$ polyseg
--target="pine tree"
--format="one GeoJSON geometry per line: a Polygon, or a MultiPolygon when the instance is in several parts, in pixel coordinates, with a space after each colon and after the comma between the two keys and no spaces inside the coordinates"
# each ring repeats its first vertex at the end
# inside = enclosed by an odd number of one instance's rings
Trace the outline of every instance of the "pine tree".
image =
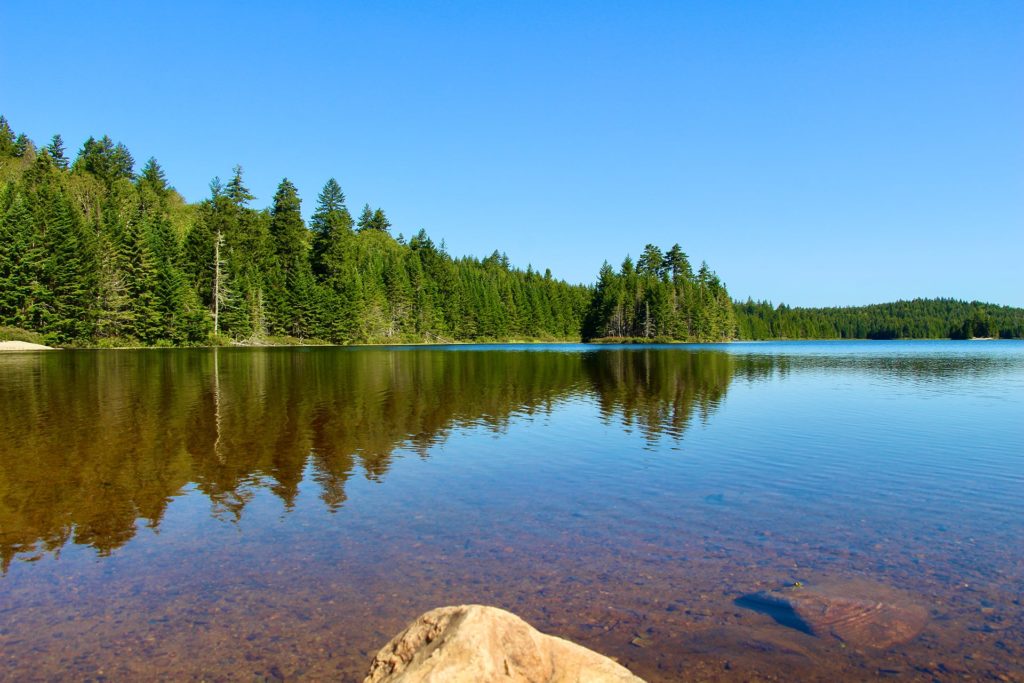
{"type": "Polygon", "coordinates": [[[675,281],[692,279],[693,275],[692,269],[689,262],[687,254],[683,252],[679,244],[674,244],[670,250],[665,254],[665,265],[668,270],[668,273],[675,281]]]}
{"type": "Polygon", "coordinates": [[[136,182],[140,206],[145,214],[153,213],[164,215],[168,214],[168,200],[170,192],[163,170],[155,159],[151,157],[146,163],[136,182]]]}
{"type": "Polygon", "coordinates": [[[373,219],[374,215],[368,203],[364,205],[364,206],[357,223],[357,229],[362,232],[373,228],[373,219]]]}
{"type": "Polygon", "coordinates": [[[14,142],[13,155],[16,157],[34,159],[35,153],[35,148],[31,140],[23,133],[18,135],[14,142]]]}
{"type": "Polygon", "coordinates": [[[90,137],[84,144],[72,166],[73,171],[92,173],[109,186],[119,179],[132,179],[134,175],[134,161],[131,155],[123,144],[119,143],[115,145],[109,136],[103,136],[100,140],[90,137]]]}
{"type": "Polygon", "coordinates": [[[129,222],[124,231],[119,251],[121,272],[125,278],[129,304],[129,311],[127,331],[132,337],[146,344],[152,344],[163,337],[165,330],[158,302],[158,269],[151,243],[139,217],[129,222]]]}
{"type": "Polygon", "coordinates": [[[637,271],[642,275],[656,277],[661,277],[663,270],[664,258],[660,249],[656,246],[652,244],[647,244],[637,262],[637,271]]]}
{"type": "Polygon", "coordinates": [[[69,162],[65,155],[65,149],[62,138],[60,134],[56,134],[52,137],[50,145],[46,148],[55,165],[64,171],[68,168],[69,162]]]}
{"type": "Polygon", "coordinates": [[[7,157],[14,156],[15,149],[14,145],[15,139],[15,135],[6,118],[0,115],[0,157],[7,157]]]}
{"type": "Polygon", "coordinates": [[[58,343],[79,342],[91,339],[93,334],[95,291],[95,266],[89,241],[66,198],[52,187],[43,187],[39,191],[35,218],[40,237],[37,250],[30,254],[30,260],[39,264],[31,298],[32,302],[27,313],[33,328],[42,332],[52,341],[58,343]]]}
{"type": "Polygon", "coordinates": [[[239,207],[245,206],[247,203],[255,198],[243,182],[243,170],[241,165],[236,165],[233,170],[233,174],[232,178],[224,189],[226,196],[239,207]]]}
{"type": "Polygon", "coordinates": [[[27,326],[27,311],[32,290],[33,272],[34,263],[30,262],[28,257],[32,243],[34,220],[23,195],[14,193],[12,184],[6,191],[15,196],[13,201],[0,218],[0,324],[21,327],[27,326]]]}
{"type": "Polygon", "coordinates": [[[381,208],[377,208],[374,212],[371,220],[370,227],[375,230],[383,232],[387,232],[392,225],[381,208]]]}
{"type": "Polygon", "coordinates": [[[270,313],[269,319],[271,331],[277,334],[288,334],[299,335],[313,324],[313,312],[315,308],[312,276],[308,256],[308,234],[301,216],[301,201],[294,185],[286,177],[279,185],[275,194],[270,223],[270,237],[276,260],[275,267],[269,275],[270,313]]]}
{"type": "Polygon", "coordinates": [[[325,185],[318,198],[318,204],[310,222],[313,233],[312,256],[312,266],[317,276],[325,280],[332,280],[337,277],[344,263],[344,240],[352,234],[352,218],[345,205],[345,196],[337,182],[332,177],[325,185]]]}
{"type": "Polygon", "coordinates": [[[147,189],[159,196],[165,195],[168,191],[168,186],[164,171],[154,157],[150,157],[147,161],[138,179],[138,185],[147,189]]]}

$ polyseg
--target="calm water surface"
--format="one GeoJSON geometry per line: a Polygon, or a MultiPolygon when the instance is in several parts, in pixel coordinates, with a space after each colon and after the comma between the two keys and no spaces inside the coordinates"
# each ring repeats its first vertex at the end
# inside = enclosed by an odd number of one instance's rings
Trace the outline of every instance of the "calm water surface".
{"type": "Polygon", "coordinates": [[[438,605],[477,602],[510,608],[538,627],[609,654],[649,680],[1024,680],[1024,342],[833,342],[644,348],[536,347],[114,351],[0,354],[0,678],[15,680],[165,678],[219,680],[361,679],[371,655],[414,616],[438,605]],[[931,619],[918,639],[886,650],[861,649],[792,629],[735,603],[742,595],[795,582],[873,586],[926,607],[931,619]]]}

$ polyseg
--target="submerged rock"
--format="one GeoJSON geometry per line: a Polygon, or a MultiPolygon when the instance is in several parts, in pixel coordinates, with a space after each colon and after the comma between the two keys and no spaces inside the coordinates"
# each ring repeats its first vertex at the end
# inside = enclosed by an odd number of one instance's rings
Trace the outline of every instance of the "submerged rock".
{"type": "Polygon", "coordinates": [[[923,607],[903,602],[874,599],[860,595],[844,595],[835,589],[818,589],[797,586],[784,589],[746,595],[737,602],[741,605],[772,616],[779,623],[821,637],[831,636],[855,646],[883,649],[912,640],[922,631],[928,620],[928,613],[923,607]]]}
{"type": "Polygon", "coordinates": [[[472,683],[528,683],[536,681],[551,683],[576,683],[582,681],[598,683],[644,683],[626,669],[610,659],[569,641],[541,633],[512,613],[497,608],[478,605],[439,607],[420,616],[379,651],[372,662],[364,683],[418,683],[423,682],[472,683]]]}

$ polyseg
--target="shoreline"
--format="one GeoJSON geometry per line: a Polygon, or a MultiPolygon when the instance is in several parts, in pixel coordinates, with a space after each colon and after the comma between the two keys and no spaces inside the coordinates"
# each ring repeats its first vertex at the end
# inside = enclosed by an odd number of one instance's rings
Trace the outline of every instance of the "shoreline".
{"type": "Polygon", "coordinates": [[[321,342],[271,343],[245,343],[167,346],[163,345],[101,346],[82,346],[54,347],[22,341],[0,341],[0,353],[53,351],[58,350],[103,351],[177,350],[188,349],[218,349],[347,348],[457,347],[518,346],[586,346],[595,348],[619,346],[693,346],[817,342],[914,342],[1013,341],[1004,339],[988,337],[966,339],[934,338],[890,339],[791,338],[769,339],[738,339],[711,341],[622,340],[558,341],[525,340],[491,341],[410,342],[334,344],[321,342]]]}
{"type": "Polygon", "coordinates": [[[53,347],[29,342],[9,340],[7,341],[0,341],[0,352],[44,351],[57,350],[53,347]]]}

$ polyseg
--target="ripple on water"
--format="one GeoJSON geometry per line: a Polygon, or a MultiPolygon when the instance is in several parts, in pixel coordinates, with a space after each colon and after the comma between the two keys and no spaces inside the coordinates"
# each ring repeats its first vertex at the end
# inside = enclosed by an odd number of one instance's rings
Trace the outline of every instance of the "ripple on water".
{"type": "Polygon", "coordinates": [[[303,351],[68,352],[0,363],[0,649],[6,678],[219,678],[229,675],[357,679],[373,652],[413,617],[437,605],[481,601],[511,609],[539,627],[614,656],[650,680],[772,680],[861,680],[881,674],[911,679],[1020,677],[1024,654],[1022,529],[1024,490],[1024,345],[862,344],[857,343],[646,349],[322,349],[303,351]],[[824,595],[853,618],[831,622],[845,639],[793,629],[735,601],[799,582],[824,595]],[[857,644],[875,604],[903,604],[926,609],[929,619],[918,636],[873,648],[857,644]]]}

